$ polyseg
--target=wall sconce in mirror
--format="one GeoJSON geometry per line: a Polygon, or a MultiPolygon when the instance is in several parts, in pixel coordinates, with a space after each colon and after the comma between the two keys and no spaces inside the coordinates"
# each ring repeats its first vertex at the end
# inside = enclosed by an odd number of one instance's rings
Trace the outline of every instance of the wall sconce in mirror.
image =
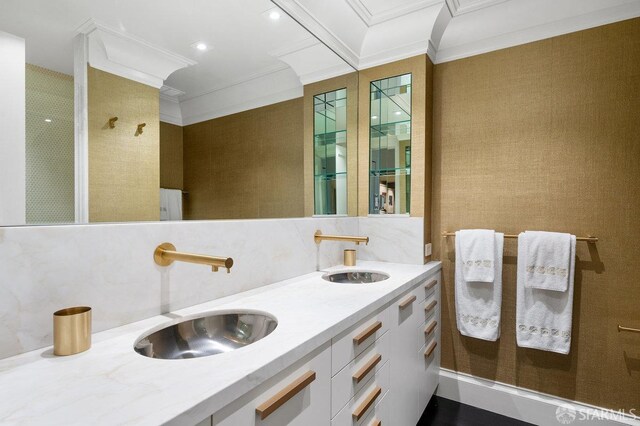
{"type": "Polygon", "coordinates": [[[110,129],[116,128],[115,127],[115,123],[118,119],[117,115],[116,117],[109,118],[108,125],[110,129]]]}
{"type": "Polygon", "coordinates": [[[146,123],[140,123],[142,124],[138,124],[137,129],[135,135],[136,136],[138,136],[142,134],[143,133],[143,129],[146,125],[146,123]]]}

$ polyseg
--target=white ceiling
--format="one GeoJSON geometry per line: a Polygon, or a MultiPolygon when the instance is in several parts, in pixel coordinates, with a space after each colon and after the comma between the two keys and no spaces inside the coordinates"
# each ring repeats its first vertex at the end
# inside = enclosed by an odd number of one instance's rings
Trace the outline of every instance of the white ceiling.
{"type": "Polygon", "coordinates": [[[320,2],[315,0],[272,0],[293,16],[358,70],[422,53],[428,53],[434,62],[443,62],[546,38],[640,16],[640,0],[329,0],[320,2]]]}
{"type": "Polygon", "coordinates": [[[73,73],[73,55],[72,40],[79,26],[90,19],[115,30],[144,40],[151,44],[195,61],[197,65],[181,69],[170,76],[165,84],[183,92],[182,99],[188,99],[268,74],[287,69],[288,65],[269,53],[290,45],[316,38],[283,12],[281,19],[275,21],[269,18],[269,12],[278,8],[269,0],[235,0],[231,1],[193,0],[105,0],[94,1],[62,0],[0,0],[0,30],[25,38],[28,62],[69,74],[73,73]],[[198,42],[204,42],[210,46],[209,50],[202,52],[191,46],[198,42]]]}
{"type": "Polygon", "coordinates": [[[161,105],[162,120],[180,124],[188,124],[300,96],[304,84],[352,71],[341,57],[357,70],[427,52],[435,64],[639,16],[640,0],[272,0],[114,0],[0,0],[0,30],[26,38],[27,62],[70,74],[73,69],[72,40],[79,26],[91,18],[105,26],[196,62],[171,74],[165,82],[161,105]],[[295,19],[284,13],[279,21],[269,20],[268,13],[276,8],[275,3],[295,19]],[[191,46],[201,41],[207,43],[211,48],[203,53],[191,46]],[[314,33],[326,46],[320,43],[296,21],[314,33]]]}

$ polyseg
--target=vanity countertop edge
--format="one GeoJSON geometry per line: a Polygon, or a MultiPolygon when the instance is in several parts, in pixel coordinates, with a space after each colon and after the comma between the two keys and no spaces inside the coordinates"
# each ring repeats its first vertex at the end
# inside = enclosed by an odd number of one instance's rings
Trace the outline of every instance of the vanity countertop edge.
{"type": "Polygon", "coordinates": [[[0,360],[0,423],[5,424],[86,424],[88,420],[93,424],[194,424],[232,402],[376,311],[418,283],[441,269],[441,262],[433,261],[423,265],[401,264],[359,260],[356,267],[338,266],[307,274],[256,289],[186,308],[94,334],[92,349],[79,354],[65,357],[54,357],[50,347],[0,360]],[[246,310],[268,312],[278,320],[278,326],[269,336],[251,345],[231,352],[200,358],[180,360],[166,360],[147,358],[133,351],[134,342],[149,331],[200,313],[246,310]],[[365,269],[387,273],[391,277],[384,281],[363,285],[330,283],[321,278],[327,271],[365,269]]]}

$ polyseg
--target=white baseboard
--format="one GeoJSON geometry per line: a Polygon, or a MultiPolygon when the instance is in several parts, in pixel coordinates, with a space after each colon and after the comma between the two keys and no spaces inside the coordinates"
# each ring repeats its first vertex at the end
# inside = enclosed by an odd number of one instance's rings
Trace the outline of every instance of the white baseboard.
{"type": "Polygon", "coordinates": [[[597,425],[627,425],[640,426],[640,405],[631,412],[623,413],[616,410],[609,410],[591,405],[568,400],[502,383],[490,381],[467,374],[455,372],[447,369],[441,369],[439,385],[437,391],[438,396],[473,406],[536,425],[557,425],[566,424],[590,426],[597,425]],[[557,415],[565,414],[560,420],[557,415]]]}

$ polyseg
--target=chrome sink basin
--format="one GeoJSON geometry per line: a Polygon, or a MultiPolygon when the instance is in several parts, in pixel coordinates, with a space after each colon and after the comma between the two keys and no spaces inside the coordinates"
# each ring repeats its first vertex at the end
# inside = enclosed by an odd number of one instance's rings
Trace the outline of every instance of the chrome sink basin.
{"type": "Polygon", "coordinates": [[[380,272],[368,271],[364,271],[347,271],[328,273],[322,276],[324,280],[337,283],[352,284],[358,284],[373,283],[385,280],[389,278],[389,275],[380,272]]]}
{"type": "Polygon", "coordinates": [[[251,312],[233,312],[229,313],[213,313],[179,322],[158,330],[140,338],[133,347],[136,352],[147,357],[163,359],[183,359],[203,357],[231,351],[251,344],[269,335],[277,327],[277,321],[269,315],[251,312]]]}

